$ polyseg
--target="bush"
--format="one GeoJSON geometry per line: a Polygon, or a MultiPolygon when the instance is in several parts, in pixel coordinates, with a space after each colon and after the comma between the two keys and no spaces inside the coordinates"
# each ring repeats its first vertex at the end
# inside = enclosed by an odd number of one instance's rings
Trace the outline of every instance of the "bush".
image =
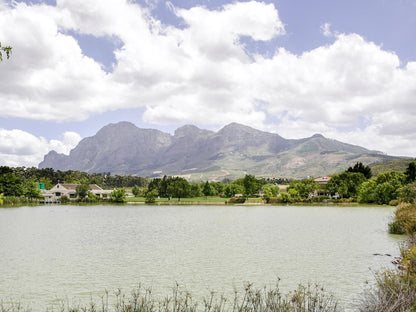
{"type": "Polygon", "coordinates": [[[148,190],[145,195],[145,203],[150,204],[155,203],[158,195],[158,191],[155,189],[151,190],[148,190]]]}
{"type": "Polygon", "coordinates": [[[398,194],[398,198],[400,202],[414,203],[416,196],[416,183],[412,183],[407,185],[406,185],[403,187],[399,188],[397,192],[398,194]]]}
{"type": "Polygon", "coordinates": [[[281,199],[277,197],[268,197],[270,198],[265,198],[266,202],[266,203],[271,204],[275,204],[282,203],[281,199]]]}
{"type": "Polygon", "coordinates": [[[61,200],[60,198],[61,203],[69,203],[70,201],[70,199],[65,195],[61,196],[61,200]]]}
{"type": "Polygon", "coordinates": [[[390,206],[398,206],[399,202],[399,200],[391,200],[389,203],[390,206]]]}
{"type": "Polygon", "coordinates": [[[117,188],[119,189],[115,189],[110,195],[111,201],[119,203],[124,203],[125,201],[126,194],[125,193],[125,189],[123,188],[117,188]]]}
{"type": "Polygon", "coordinates": [[[234,197],[230,198],[227,202],[227,204],[238,204],[245,203],[246,199],[243,197],[234,197]]]}
{"type": "Polygon", "coordinates": [[[407,243],[401,251],[401,257],[393,262],[397,267],[393,270],[387,270],[376,275],[376,285],[366,290],[360,303],[359,312],[395,312],[416,311],[416,242],[414,234],[410,234],[408,238],[407,243]]]}
{"type": "MultiPolygon", "coordinates": [[[[165,298],[155,298],[151,289],[142,289],[140,286],[132,291],[130,295],[123,294],[119,289],[114,291],[115,298],[109,299],[108,291],[101,298],[101,303],[96,303],[91,299],[90,303],[86,305],[78,304],[73,306],[68,303],[64,303],[56,310],[64,312],[98,311],[107,312],[169,312],[173,311],[182,312],[195,312],[199,311],[212,312],[335,312],[340,311],[337,302],[331,294],[327,294],[322,287],[316,285],[298,286],[298,288],[287,294],[282,294],[278,286],[269,289],[265,288],[258,289],[254,289],[252,284],[247,284],[242,293],[236,291],[235,297],[229,299],[222,296],[215,296],[214,292],[199,302],[195,300],[189,292],[180,290],[178,286],[173,289],[172,295],[165,298]],[[115,305],[109,305],[109,301],[115,302],[115,305]]],[[[30,309],[24,309],[18,304],[4,304],[0,301],[0,311],[8,312],[19,311],[30,311],[30,309]]]]}
{"type": "Polygon", "coordinates": [[[389,232],[392,234],[406,234],[406,233],[410,234],[416,232],[416,205],[405,203],[400,203],[395,212],[394,222],[389,223],[389,232]]]}
{"type": "Polygon", "coordinates": [[[3,197],[3,205],[17,205],[28,204],[30,203],[28,199],[23,197],[13,196],[5,196],[7,197],[3,197]]]}
{"type": "Polygon", "coordinates": [[[289,193],[285,192],[281,192],[281,198],[280,198],[282,203],[290,203],[292,201],[291,196],[289,193]]]}
{"type": "Polygon", "coordinates": [[[100,201],[100,197],[99,196],[94,194],[90,192],[88,192],[88,195],[86,199],[87,202],[98,202],[100,201]]]}

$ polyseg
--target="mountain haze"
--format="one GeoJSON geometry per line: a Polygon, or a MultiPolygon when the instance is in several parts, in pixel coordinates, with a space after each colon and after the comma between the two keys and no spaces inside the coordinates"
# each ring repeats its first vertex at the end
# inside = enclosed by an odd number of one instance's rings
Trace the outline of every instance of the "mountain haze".
{"type": "Polygon", "coordinates": [[[43,159],[38,168],[53,168],[57,170],[79,170],[89,172],[110,172],[114,174],[133,174],[141,176],[180,175],[196,180],[203,179],[218,180],[225,177],[236,178],[248,173],[258,176],[272,176],[300,178],[329,174],[344,170],[359,161],[367,165],[396,158],[357,146],[326,138],[319,134],[304,139],[294,140],[286,139],[278,135],[258,130],[236,123],[230,124],[215,132],[188,125],[178,128],[173,135],[151,129],[142,129],[129,122],[121,122],[105,126],[93,136],[84,139],[72,150],[68,156],[51,151],[43,159]]]}

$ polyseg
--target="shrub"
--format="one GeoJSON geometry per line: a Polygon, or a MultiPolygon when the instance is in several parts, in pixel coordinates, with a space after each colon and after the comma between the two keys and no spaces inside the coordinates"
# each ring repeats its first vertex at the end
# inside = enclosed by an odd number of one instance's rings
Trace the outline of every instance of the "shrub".
{"type": "Polygon", "coordinates": [[[150,204],[155,203],[158,195],[158,191],[155,189],[151,190],[148,190],[145,195],[145,203],[150,204]]]}
{"type": "Polygon", "coordinates": [[[360,303],[359,312],[395,312],[416,311],[416,242],[414,234],[410,234],[408,238],[407,243],[401,251],[401,257],[397,260],[393,262],[397,267],[393,270],[387,270],[376,275],[376,285],[366,290],[360,303]]]}
{"type": "Polygon", "coordinates": [[[100,197],[99,196],[94,194],[90,192],[88,192],[88,195],[86,199],[87,202],[96,202],[100,201],[100,197]]]}
{"type": "Polygon", "coordinates": [[[398,198],[400,202],[414,203],[416,196],[416,183],[410,183],[412,184],[408,184],[398,189],[397,194],[398,192],[398,198]]]}
{"type": "Polygon", "coordinates": [[[230,198],[227,202],[229,204],[238,204],[245,203],[246,199],[243,197],[234,197],[230,198]]]}
{"type": "Polygon", "coordinates": [[[66,195],[62,195],[64,196],[61,196],[61,201],[60,199],[61,203],[66,203],[70,202],[70,200],[66,195]]]}
{"type": "Polygon", "coordinates": [[[110,195],[111,201],[119,203],[124,203],[125,201],[126,194],[125,193],[125,189],[123,188],[117,188],[119,189],[115,189],[110,195]]]}
{"type": "Polygon", "coordinates": [[[3,204],[6,205],[16,205],[29,204],[29,200],[27,198],[15,196],[6,196],[4,197],[3,198],[3,204]]]}
{"type": "Polygon", "coordinates": [[[391,200],[389,203],[390,206],[398,206],[399,202],[399,200],[391,200]]]}
{"type": "MultiPolygon", "coordinates": [[[[298,288],[287,294],[282,294],[278,286],[270,288],[253,289],[252,284],[247,284],[244,289],[243,293],[236,292],[235,297],[230,299],[220,296],[215,296],[214,292],[199,302],[195,300],[189,292],[180,290],[178,285],[173,290],[172,295],[158,299],[154,296],[151,289],[142,289],[140,286],[132,291],[130,295],[123,294],[119,289],[114,291],[115,298],[109,299],[108,291],[101,298],[101,302],[98,304],[91,299],[90,303],[86,305],[80,304],[72,305],[63,303],[57,310],[64,312],[98,311],[107,312],[111,311],[118,312],[195,312],[199,311],[212,312],[335,312],[340,311],[337,302],[331,294],[327,294],[322,287],[316,285],[298,286],[298,288]],[[109,301],[116,302],[110,306],[109,301]]],[[[18,304],[4,304],[0,301],[0,311],[8,312],[19,311],[30,311],[30,309],[25,309],[18,304]]]]}
{"type": "Polygon", "coordinates": [[[290,203],[292,201],[291,196],[289,193],[285,192],[281,192],[281,202],[284,203],[290,203]]]}
{"type": "Polygon", "coordinates": [[[266,203],[271,204],[273,204],[282,203],[281,199],[277,197],[268,197],[270,198],[265,198],[266,202],[266,203]]]}
{"type": "Polygon", "coordinates": [[[395,212],[394,222],[389,223],[389,232],[393,234],[404,234],[408,233],[408,234],[416,232],[416,205],[405,203],[400,203],[395,212]]]}

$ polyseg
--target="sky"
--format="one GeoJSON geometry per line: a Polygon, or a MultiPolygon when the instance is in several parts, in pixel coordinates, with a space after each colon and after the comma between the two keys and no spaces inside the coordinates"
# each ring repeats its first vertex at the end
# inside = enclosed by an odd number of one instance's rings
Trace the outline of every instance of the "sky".
{"type": "Polygon", "coordinates": [[[277,1],[153,0],[43,0],[20,1],[0,0],[0,44],[13,47],[11,58],[0,62],[0,165],[29,167],[38,165],[50,150],[68,154],[82,138],[92,136],[105,125],[127,120],[142,128],[152,128],[172,133],[179,127],[188,124],[216,131],[233,121],[262,130],[277,133],[285,138],[304,138],[319,133],[326,137],[361,146],[391,155],[416,157],[416,0],[281,0],[277,1]]]}

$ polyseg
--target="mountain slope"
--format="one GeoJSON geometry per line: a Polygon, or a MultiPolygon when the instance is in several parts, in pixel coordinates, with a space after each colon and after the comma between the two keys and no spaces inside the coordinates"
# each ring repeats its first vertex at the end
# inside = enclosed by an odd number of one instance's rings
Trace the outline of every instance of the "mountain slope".
{"type": "Polygon", "coordinates": [[[233,178],[249,173],[259,176],[275,176],[299,178],[329,174],[341,171],[359,161],[367,165],[393,159],[386,155],[360,147],[325,138],[318,134],[308,138],[297,140],[287,140],[276,134],[265,132],[235,123],[226,126],[217,132],[200,129],[190,124],[177,129],[173,135],[150,129],[140,129],[128,121],[104,126],[96,135],[83,139],[67,156],[51,151],[38,166],[42,168],[52,167],[57,170],[78,170],[90,172],[110,172],[114,174],[134,174],[142,176],[181,175],[191,179],[220,179],[226,176],[233,178]]]}

